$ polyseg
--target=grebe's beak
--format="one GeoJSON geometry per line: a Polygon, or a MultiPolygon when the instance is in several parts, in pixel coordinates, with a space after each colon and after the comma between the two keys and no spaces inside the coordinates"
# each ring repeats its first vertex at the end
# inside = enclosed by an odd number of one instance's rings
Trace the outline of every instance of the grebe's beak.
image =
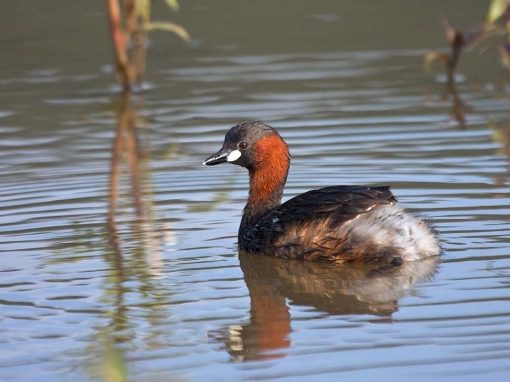
{"type": "Polygon", "coordinates": [[[227,159],[230,153],[230,150],[227,150],[223,148],[222,149],[208,158],[203,162],[203,165],[211,166],[216,165],[227,162],[227,159]]]}
{"type": "Polygon", "coordinates": [[[222,147],[220,151],[210,157],[203,162],[203,165],[211,166],[227,162],[234,162],[242,156],[241,151],[238,150],[226,149],[222,147]]]}

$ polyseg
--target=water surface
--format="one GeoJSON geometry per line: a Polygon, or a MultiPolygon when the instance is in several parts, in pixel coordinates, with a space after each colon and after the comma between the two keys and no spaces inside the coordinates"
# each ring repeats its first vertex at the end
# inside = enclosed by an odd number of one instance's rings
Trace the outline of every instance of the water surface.
{"type": "MultiPolygon", "coordinates": [[[[186,48],[170,36],[155,33],[150,51],[146,94],[129,98],[116,95],[109,66],[110,55],[102,2],[75,1],[72,6],[51,0],[46,8],[34,9],[35,1],[2,3],[0,44],[7,55],[0,76],[0,344],[0,379],[23,381],[100,381],[101,372],[113,365],[126,365],[131,381],[192,380],[382,380],[507,380],[510,369],[510,248],[509,190],[510,124],[507,75],[494,56],[467,53],[455,94],[448,93],[440,75],[423,73],[423,52],[444,46],[437,19],[444,14],[455,14],[460,25],[468,25],[483,16],[484,6],[469,1],[431,2],[419,10],[404,1],[386,0],[370,7],[351,1],[333,5],[328,2],[262,2],[256,7],[247,2],[188,2],[177,17],[200,40],[195,48],[186,48]],[[247,174],[235,166],[201,167],[201,161],[220,147],[226,129],[244,119],[263,119],[279,130],[291,147],[292,161],[285,199],[312,188],[336,184],[390,184],[402,203],[431,220],[440,237],[445,252],[439,261],[418,262],[394,271],[337,267],[237,256],[236,233],[247,191],[247,174]],[[13,23],[20,14],[27,18],[23,31],[13,23]]],[[[173,17],[161,6],[157,18],[173,17]]]]}

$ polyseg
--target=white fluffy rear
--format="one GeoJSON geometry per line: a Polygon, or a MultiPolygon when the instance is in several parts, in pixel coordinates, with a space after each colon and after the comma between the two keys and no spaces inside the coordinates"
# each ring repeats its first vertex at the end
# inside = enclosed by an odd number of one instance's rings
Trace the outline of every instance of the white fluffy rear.
{"type": "Polygon", "coordinates": [[[347,223],[343,228],[348,229],[349,233],[363,239],[371,242],[382,248],[392,248],[396,250],[404,261],[413,261],[441,254],[438,240],[433,232],[426,222],[422,220],[410,213],[406,212],[398,205],[390,205],[378,207],[367,213],[361,215],[347,223]]]}

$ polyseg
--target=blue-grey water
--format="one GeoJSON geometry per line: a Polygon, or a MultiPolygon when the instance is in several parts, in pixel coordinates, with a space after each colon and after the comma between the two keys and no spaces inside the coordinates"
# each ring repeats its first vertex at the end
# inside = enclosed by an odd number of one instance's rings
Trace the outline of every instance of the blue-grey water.
{"type": "Polygon", "coordinates": [[[510,141],[509,78],[494,49],[467,52],[462,59],[455,94],[448,93],[440,66],[425,74],[422,55],[446,46],[438,19],[447,14],[461,27],[477,24],[485,16],[485,2],[463,1],[414,3],[401,0],[371,2],[184,1],[178,16],[168,11],[163,2],[155,4],[154,19],[175,19],[187,27],[196,40],[190,48],[168,33],[151,34],[145,94],[126,98],[116,94],[103,1],[41,1],[3,1],[0,8],[0,253],[0,379],[4,381],[115,381],[112,371],[125,369],[130,381],[334,380],[421,381],[507,381],[510,374],[510,141]],[[237,121],[260,118],[278,129],[290,145],[292,160],[285,199],[312,188],[336,184],[390,184],[402,203],[430,220],[438,232],[444,251],[441,259],[407,265],[392,273],[281,261],[236,254],[236,234],[247,191],[247,173],[234,166],[202,167],[201,161],[220,147],[225,131],[237,121]]]}

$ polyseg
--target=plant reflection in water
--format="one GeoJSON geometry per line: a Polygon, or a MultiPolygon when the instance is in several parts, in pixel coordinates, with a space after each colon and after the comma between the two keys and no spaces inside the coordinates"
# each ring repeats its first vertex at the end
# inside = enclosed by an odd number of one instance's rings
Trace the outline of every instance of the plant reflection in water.
{"type": "Polygon", "coordinates": [[[455,81],[451,78],[449,78],[444,91],[443,100],[451,100],[451,109],[450,118],[455,121],[458,127],[463,130],[467,128],[466,121],[466,112],[472,109],[467,105],[465,103],[459,95],[455,81]]]}
{"type": "MultiPolygon", "coordinates": [[[[500,124],[489,122],[488,126],[492,131],[492,135],[493,139],[501,148],[497,151],[502,155],[508,157],[507,164],[507,170],[506,174],[499,174],[495,179],[495,184],[499,186],[505,186],[510,176],[510,121],[500,124]]],[[[508,195],[505,193],[501,193],[500,196],[505,197],[508,195]]]]}
{"type": "MultiPolygon", "coordinates": [[[[155,276],[159,276],[161,271],[162,245],[165,239],[172,241],[171,232],[167,238],[162,237],[163,230],[157,229],[154,214],[150,176],[149,157],[148,153],[147,142],[141,142],[138,135],[137,124],[140,120],[136,115],[132,97],[128,92],[120,96],[116,108],[117,121],[116,132],[112,147],[112,156],[110,176],[110,186],[108,212],[108,228],[112,247],[117,255],[122,258],[122,248],[123,242],[118,222],[118,215],[125,214],[120,204],[125,201],[120,198],[131,198],[131,204],[135,217],[132,221],[132,233],[140,242],[140,247],[144,253],[148,266],[149,271],[155,276]],[[129,189],[120,191],[123,172],[123,163],[127,171],[129,189]]],[[[133,240],[133,235],[130,235],[126,242],[133,240]]],[[[129,207],[129,200],[125,205],[129,207]]]]}
{"type": "Polygon", "coordinates": [[[105,253],[105,260],[108,264],[105,291],[101,302],[108,308],[105,312],[106,324],[96,327],[99,348],[91,349],[91,354],[100,354],[100,360],[94,360],[93,364],[101,364],[100,370],[104,380],[123,380],[127,370],[125,356],[127,350],[135,350],[140,346],[156,349],[167,346],[165,328],[170,314],[167,310],[171,293],[158,280],[162,273],[162,260],[163,246],[173,240],[172,231],[166,227],[161,227],[156,218],[151,188],[148,144],[140,139],[139,135],[141,131],[137,126],[143,121],[137,117],[133,96],[126,93],[120,96],[114,104],[116,127],[112,150],[107,221],[109,248],[105,253]],[[142,342],[136,335],[136,327],[145,321],[151,329],[144,331],[145,335],[142,342]]]}

